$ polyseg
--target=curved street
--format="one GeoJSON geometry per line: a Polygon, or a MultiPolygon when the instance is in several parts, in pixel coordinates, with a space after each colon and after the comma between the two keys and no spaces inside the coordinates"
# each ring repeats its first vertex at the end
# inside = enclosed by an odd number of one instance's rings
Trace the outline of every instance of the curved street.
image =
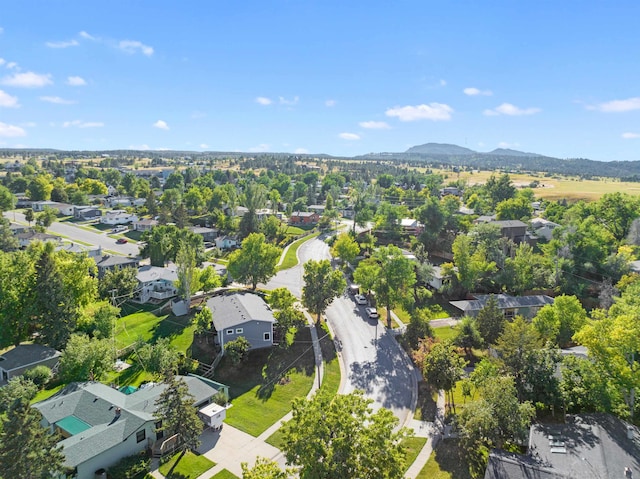
{"type": "MultiPolygon", "coordinates": [[[[410,416],[417,391],[417,380],[413,368],[406,355],[390,332],[386,330],[382,322],[367,318],[363,306],[358,306],[352,298],[346,294],[334,300],[326,312],[327,320],[335,335],[335,344],[344,364],[344,375],[341,392],[348,393],[356,389],[364,390],[365,396],[374,401],[374,409],[382,407],[390,409],[400,420],[400,424],[404,424],[410,416]]],[[[321,239],[315,238],[304,243],[298,250],[299,265],[280,272],[265,286],[269,289],[286,287],[299,298],[302,293],[302,264],[309,260],[330,259],[329,246],[321,239]]]]}

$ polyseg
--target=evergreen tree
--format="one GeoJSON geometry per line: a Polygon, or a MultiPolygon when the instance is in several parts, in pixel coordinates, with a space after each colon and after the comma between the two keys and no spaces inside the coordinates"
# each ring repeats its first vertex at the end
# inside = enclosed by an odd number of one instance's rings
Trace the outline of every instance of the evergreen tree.
{"type": "Polygon", "coordinates": [[[202,422],[198,416],[194,403],[194,398],[190,393],[184,380],[171,374],[166,380],[166,388],[161,394],[156,402],[157,408],[153,416],[162,423],[160,430],[165,431],[165,437],[170,437],[178,434],[180,443],[189,449],[196,449],[200,444],[200,436],[202,432],[202,422]]]}
{"type": "Polygon", "coordinates": [[[31,407],[28,399],[19,397],[9,408],[7,415],[2,421],[0,436],[0,464],[3,464],[1,474],[6,478],[35,479],[43,479],[52,477],[55,473],[63,470],[63,455],[57,444],[60,438],[56,435],[51,435],[48,429],[41,426],[42,414],[36,409],[31,407]]]}

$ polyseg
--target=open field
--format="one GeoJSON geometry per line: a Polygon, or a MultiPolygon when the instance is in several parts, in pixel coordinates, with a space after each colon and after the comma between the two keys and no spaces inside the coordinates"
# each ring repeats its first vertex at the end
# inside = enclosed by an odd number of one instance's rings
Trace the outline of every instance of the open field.
{"type": "MultiPolygon", "coordinates": [[[[606,193],[625,192],[634,195],[640,195],[640,183],[632,182],[624,182],[610,178],[585,180],[575,177],[568,177],[557,175],[547,177],[544,173],[524,174],[510,174],[510,178],[515,185],[525,187],[535,181],[539,182],[540,186],[534,189],[535,196],[540,199],[555,200],[566,199],[571,202],[581,200],[593,201],[598,199],[606,193]]],[[[489,171],[473,172],[461,171],[459,175],[446,170],[432,170],[433,172],[448,176],[444,182],[460,179],[466,181],[471,185],[485,182],[493,174],[500,173],[489,171]]]]}

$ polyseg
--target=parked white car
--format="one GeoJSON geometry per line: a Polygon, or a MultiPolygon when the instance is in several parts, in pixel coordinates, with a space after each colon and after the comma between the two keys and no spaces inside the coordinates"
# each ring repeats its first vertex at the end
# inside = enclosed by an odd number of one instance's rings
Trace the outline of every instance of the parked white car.
{"type": "Polygon", "coordinates": [[[369,318],[378,318],[379,316],[378,312],[377,312],[376,308],[370,307],[369,307],[365,309],[365,310],[369,318]]]}
{"type": "Polygon", "coordinates": [[[354,298],[357,304],[361,305],[365,305],[367,304],[367,300],[365,296],[360,294],[358,294],[354,296],[354,298]]]}

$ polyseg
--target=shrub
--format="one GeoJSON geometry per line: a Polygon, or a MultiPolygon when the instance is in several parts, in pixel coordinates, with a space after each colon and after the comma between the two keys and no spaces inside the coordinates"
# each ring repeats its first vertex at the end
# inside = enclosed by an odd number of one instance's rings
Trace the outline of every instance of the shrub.
{"type": "Polygon", "coordinates": [[[107,469],[108,477],[111,479],[140,479],[145,478],[150,469],[150,459],[144,451],[137,454],[122,459],[115,465],[107,469]]]}
{"type": "Polygon", "coordinates": [[[44,365],[39,365],[35,367],[28,370],[23,374],[24,378],[30,380],[40,389],[41,389],[48,383],[52,376],[52,373],[50,368],[44,365]]]}

